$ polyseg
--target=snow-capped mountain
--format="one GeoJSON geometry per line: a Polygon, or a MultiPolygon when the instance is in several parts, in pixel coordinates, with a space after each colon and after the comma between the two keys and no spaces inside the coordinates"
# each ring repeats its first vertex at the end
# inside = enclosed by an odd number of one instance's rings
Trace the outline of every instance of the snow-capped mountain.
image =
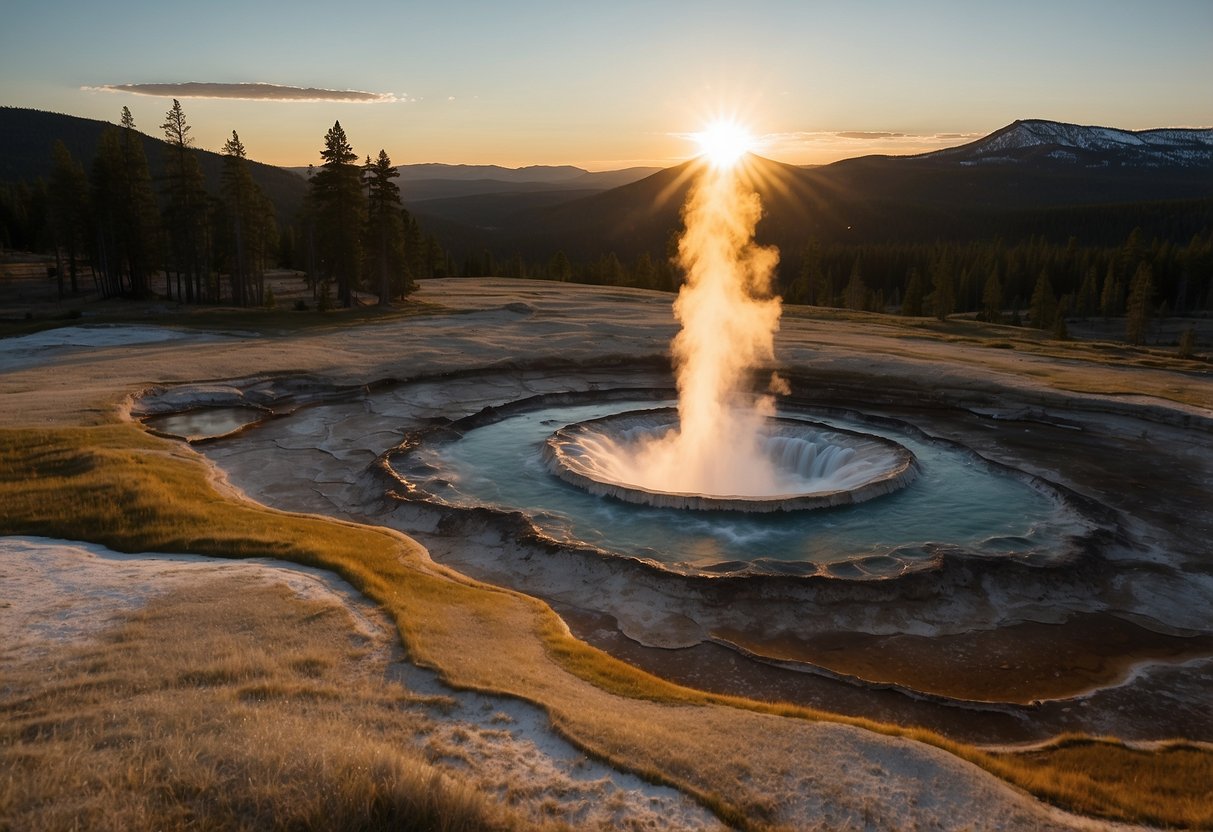
{"type": "Polygon", "coordinates": [[[958,147],[926,154],[918,158],[955,161],[963,165],[1012,163],[1030,161],[1069,164],[1087,167],[1180,167],[1207,168],[1213,165],[1213,129],[1169,128],[1133,131],[1032,119],[1018,120],[980,140],[958,147]]]}

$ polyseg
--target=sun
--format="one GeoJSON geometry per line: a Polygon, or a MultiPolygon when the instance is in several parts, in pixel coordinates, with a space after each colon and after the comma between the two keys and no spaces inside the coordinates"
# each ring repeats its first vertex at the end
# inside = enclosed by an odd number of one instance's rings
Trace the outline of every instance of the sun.
{"type": "Polygon", "coordinates": [[[701,155],[715,168],[731,168],[754,148],[755,140],[744,126],[730,120],[718,120],[708,124],[703,130],[692,135],[699,146],[701,155]]]}

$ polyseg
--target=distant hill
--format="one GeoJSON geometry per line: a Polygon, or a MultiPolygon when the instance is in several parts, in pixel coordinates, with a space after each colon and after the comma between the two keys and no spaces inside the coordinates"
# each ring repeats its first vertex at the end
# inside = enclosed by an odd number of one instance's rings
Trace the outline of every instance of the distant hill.
{"type": "MultiPolygon", "coordinates": [[[[616,170],[592,172],[575,166],[531,166],[519,168],[507,168],[495,165],[455,165],[435,163],[397,165],[398,180],[406,205],[430,200],[480,196],[487,194],[526,194],[543,191],[592,192],[607,190],[642,179],[662,169],[657,167],[632,167],[616,170]]],[[[306,176],[307,167],[292,167],[287,170],[306,176]]]]}
{"type": "MultiPolygon", "coordinates": [[[[40,177],[48,177],[52,169],[52,146],[56,139],[62,140],[75,159],[88,171],[92,163],[102,131],[115,125],[102,121],[24,108],[0,107],[0,182],[32,181],[40,177]]],[[[250,170],[254,179],[274,203],[280,222],[290,221],[296,213],[307,191],[307,183],[303,179],[280,168],[250,160],[250,170]]],[[[140,133],[153,180],[163,178],[165,154],[168,146],[163,140],[140,133]]],[[[209,193],[218,193],[223,162],[220,154],[203,150],[196,150],[209,193]]]]}
{"type": "Polygon", "coordinates": [[[1132,131],[1032,119],[1017,121],[975,142],[923,155],[918,158],[952,161],[964,165],[989,164],[1046,164],[1097,168],[1124,167],[1208,169],[1213,160],[1213,129],[1182,129],[1172,128],[1132,131]]]}
{"type": "MultiPolygon", "coordinates": [[[[754,156],[747,159],[746,172],[764,202],[764,217],[759,227],[759,240],[781,246],[787,257],[812,237],[825,242],[864,243],[958,241],[979,239],[1082,236],[1091,243],[1116,243],[1136,226],[1181,243],[1213,223],[1213,131],[1176,129],[1134,132],[1034,120],[1016,122],[974,143],[933,153],[905,157],[867,156],[810,168],[788,165],[754,156]]],[[[659,255],[680,225],[680,210],[699,163],[692,161],[608,191],[565,202],[497,198],[488,212],[484,200],[446,200],[441,205],[448,232],[462,222],[471,246],[490,246],[540,259],[562,248],[571,258],[592,259],[612,250],[624,259],[645,251],[659,255]]],[[[424,216],[426,203],[418,203],[415,212],[424,216]]],[[[456,235],[446,242],[458,246],[461,242],[456,235]]]]}

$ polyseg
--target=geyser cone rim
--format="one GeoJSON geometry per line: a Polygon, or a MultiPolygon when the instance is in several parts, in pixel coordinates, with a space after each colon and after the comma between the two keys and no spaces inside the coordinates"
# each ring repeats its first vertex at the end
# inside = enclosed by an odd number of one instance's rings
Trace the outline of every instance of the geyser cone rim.
{"type": "Polygon", "coordinates": [[[581,439],[591,435],[617,435],[628,429],[647,428],[655,432],[677,425],[677,410],[669,407],[623,412],[567,425],[557,430],[543,443],[542,454],[549,471],[562,480],[597,496],[610,497],[624,502],[661,508],[707,511],[734,511],[760,513],[813,510],[854,505],[900,490],[915,480],[919,473],[918,459],[908,448],[889,438],[814,421],[781,417],[767,417],[765,424],[776,429],[763,431],[769,436],[821,433],[844,437],[854,444],[874,445],[891,458],[884,467],[862,482],[852,487],[821,491],[780,493],[768,495],[706,494],[644,487],[603,477],[581,462],[579,452],[581,439]]]}

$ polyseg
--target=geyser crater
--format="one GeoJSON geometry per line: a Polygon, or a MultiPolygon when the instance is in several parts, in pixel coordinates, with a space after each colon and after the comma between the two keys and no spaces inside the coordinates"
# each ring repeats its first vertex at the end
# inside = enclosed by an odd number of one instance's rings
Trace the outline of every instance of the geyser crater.
{"type": "Polygon", "coordinates": [[[678,434],[678,414],[673,408],[619,413],[566,426],[553,433],[543,445],[543,456],[552,474],[593,494],[654,507],[711,511],[771,512],[827,508],[863,502],[902,488],[915,479],[918,473],[917,459],[909,449],[890,439],[815,422],[773,417],[759,421],[754,432],[745,438],[753,447],[719,448],[713,458],[724,461],[724,476],[713,491],[679,488],[678,471],[669,471],[654,463],[678,434]],[[740,470],[728,456],[749,456],[751,464],[740,470]],[[742,470],[751,476],[732,476],[742,470]]]}

